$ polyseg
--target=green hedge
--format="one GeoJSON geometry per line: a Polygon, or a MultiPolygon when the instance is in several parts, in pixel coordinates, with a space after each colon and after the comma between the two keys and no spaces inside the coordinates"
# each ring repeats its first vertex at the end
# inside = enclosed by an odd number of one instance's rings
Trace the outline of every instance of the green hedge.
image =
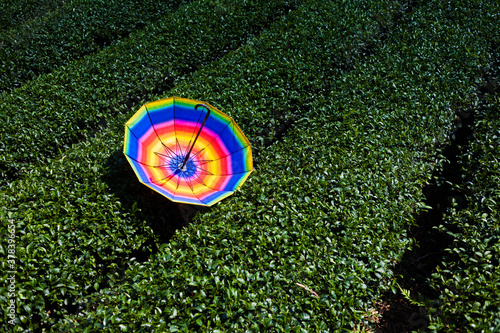
{"type": "MultiPolygon", "coordinates": [[[[18,228],[22,244],[35,244],[44,249],[36,252],[22,252],[20,256],[31,256],[33,261],[22,270],[38,276],[34,273],[66,266],[64,272],[57,273],[58,282],[56,286],[49,278],[33,279],[25,277],[20,283],[27,289],[26,296],[32,306],[27,309],[21,307],[20,316],[24,324],[34,326],[42,321],[45,325],[64,324],[71,314],[85,309],[87,301],[84,295],[114,286],[122,277],[122,271],[134,256],[143,256],[154,249],[150,243],[154,236],[145,222],[165,218],[167,224],[171,215],[162,216],[155,211],[138,212],[137,207],[147,210],[145,200],[140,200],[138,204],[130,204],[130,200],[138,200],[135,194],[140,187],[133,190],[134,194],[116,192],[122,187],[130,192],[131,170],[123,164],[123,158],[116,160],[116,155],[121,156],[120,148],[123,134],[123,123],[130,114],[112,120],[110,129],[96,135],[94,139],[79,144],[65,152],[60,161],[54,161],[46,165],[33,168],[32,173],[5,188],[4,196],[6,204],[14,218],[24,221],[26,227],[18,228]],[[48,269],[36,262],[43,256],[51,257],[52,261],[48,269]],[[52,247],[48,244],[79,244],[79,247],[52,247]],[[116,235],[116,241],[120,243],[118,250],[111,239],[105,240],[108,234],[116,235]],[[51,233],[61,222],[64,226],[61,233],[51,233]],[[101,223],[110,220],[114,222],[101,223]]],[[[314,28],[332,8],[344,8],[340,5],[315,2],[315,15],[311,14],[310,3],[273,25],[264,35],[224,59],[237,59],[250,48],[261,49],[265,47],[269,56],[276,51],[266,45],[288,29],[302,22],[304,28],[314,28]]],[[[319,48],[329,36],[325,36],[306,43],[299,50],[295,46],[308,39],[298,34],[296,38],[290,37],[290,45],[295,47],[288,50],[288,54],[308,52],[310,44],[319,48]]],[[[351,6],[352,17],[343,23],[348,27],[358,14],[359,2],[351,6]]],[[[335,25],[345,13],[339,11],[328,15],[330,24],[335,25]]],[[[253,60],[260,66],[270,60],[256,53],[253,60]]],[[[203,85],[199,84],[199,89],[204,89],[210,78],[210,70],[201,71],[199,75],[207,75],[203,85]]],[[[184,86],[188,87],[199,80],[197,75],[192,75],[184,86]]],[[[341,33],[333,30],[331,35],[336,34],[332,44],[338,42],[341,33]]],[[[323,69],[315,67],[316,71],[309,70],[308,75],[317,73],[323,69]]],[[[373,24],[373,20],[365,16],[366,25],[373,24]]],[[[314,59],[308,58],[306,63],[315,63],[314,59]]],[[[315,80],[320,84],[324,81],[319,77],[315,80]]],[[[261,128],[267,127],[265,118],[261,128]]],[[[223,92],[229,97],[228,89],[223,92]]],[[[377,7],[384,7],[382,2],[377,7]]],[[[388,12],[393,10],[389,5],[388,12]]]]}
{"type": "Polygon", "coordinates": [[[467,202],[466,208],[456,203],[446,214],[444,224],[440,226],[440,230],[447,233],[453,240],[442,263],[430,280],[431,285],[439,295],[437,302],[428,302],[427,307],[431,320],[429,330],[434,332],[441,331],[454,332],[460,329],[477,332],[495,332],[500,330],[500,271],[499,266],[500,248],[500,121],[498,116],[500,111],[500,102],[498,93],[487,103],[483,102],[475,116],[479,119],[473,126],[474,137],[463,153],[461,161],[465,176],[463,185],[455,185],[467,202]]]}
{"type": "MultiPolygon", "coordinates": [[[[190,226],[177,232],[169,242],[161,244],[162,224],[172,224],[169,203],[143,191],[121,154],[124,122],[135,110],[109,119],[109,126],[91,138],[63,151],[59,158],[31,168],[30,173],[3,188],[0,194],[6,208],[2,218],[15,220],[18,236],[18,286],[22,286],[25,299],[17,298],[18,316],[24,326],[39,330],[44,324],[54,330],[175,331],[346,331],[366,324],[375,301],[392,286],[392,267],[412,243],[406,233],[416,214],[424,208],[422,186],[444,159],[438,154],[447,141],[455,106],[470,101],[478,73],[491,61],[487,33],[494,33],[495,23],[488,19],[496,5],[481,1],[484,11],[475,12],[474,3],[415,3],[408,8],[386,1],[323,2],[309,1],[277,22],[258,37],[201,70],[192,73],[165,94],[151,95],[154,99],[174,94],[208,101],[231,114],[253,142],[257,153],[256,171],[238,193],[200,214],[190,226]]],[[[5,295],[5,284],[0,284],[0,295],[5,295]]]]}
{"type": "Polygon", "coordinates": [[[193,74],[192,82],[176,85],[169,94],[186,96],[190,98],[203,100],[209,98],[212,103],[223,106],[245,130],[253,144],[256,153],[278,139],[293,122],[311,112],[319,105],[324,104],[329,92],[334,89],[337,78],[343,77],[365,61],[377,43],[383,43],[389,34],[388,27],[395,24],[400,16],[404,16],[406,2],[396,2],[378,1],[373,2],[359,1],[351,4],[311,1],[306,7],[289,15],[286,20],[277,23],[273,29],[265,31],[258,39],[253,39],[229,57],[223,59],[217,63],[193,74]]]}
{"type": "Polygon", "coordinates": [[[258,33],[273,21],[285,14],[298,3],[294,0],[283,0],[270,2],[242,2],[235,4],[230,1],[205,2],[199,1],[188,4],[140,32],[94,55],[86,57],[47,75],[38,78],[4,96],[0,101],[0,120],[4,127],[0,135],[0,185],[4,185],[11,180],[29,172],[33,165],[47,161],[66,149],[73,143],[90,138],[109,121],[131,107],[136,107],[150,99],[159,92],[169,88],[187,74],[235,49],[253,35],[258,33]]]}
{"type": "MultiPolygon", "coordinates": [[[[437,154],[447,142],[455,106],[471,102],[478,72],[490,63],[488,41],[480,37],[486,32],[493,32],[495,25],[486,15],[477,17],[475,22],[463,18],[477,13],[469,7],[456,11],[456,3],[441,5],[440,11],[429,14],[439,3],[431,3],[415,9],[387,42],[378,45],[378,51],[358,68],[339,77],[330,99],[317,101],[317,107],[303,113],[283,140],[260,152],[257,172],[242,191],[198,218],[196,224],[181,232],[150,261],[132,265],[125,273],[127,282],[94,295],[87,304],[85,327],[98,327],[103,322],[120,324],[133,329],[142,328],[179,330],[322,331],[354,328],[384,292],[391,287],[391,265],[399,259],[410,243],[405,235],[415,213],[424,208],[421,187],[444,160],[437,154]],[[437,22],[448,39],[445,43],[432,33],[435,28],[428,21],[437,22]],[[304,284],[319,294],[319,299],[295,284],[304,284]],[[484,30],[471,33],[470,26],[482,26],[484,30]],[[349,91],[358,93],[349,96],[343,97],[349,91]],[[415,60],[409,66],[406,57],[415,60]]],[[[204,96],[206,87],[181,86],[173,91],[200,91],[194,96],[204,96]]],[[[213,75],[219,67],[193,74],[197,82],[205,73],[213,75]]],[[[244,107],[231,109],[235,118],[245,116],[244,107]]],[[[219,94],[209,91],[210,95],[222,99],[229,94],[219,87],[219,94]]],[[[241,121],[248,133],[261,132],[241,121]]],[[[261,50],[264,45],[256,43],[250,47],[261,50]]],[[[247,85],[251,74],[240,80],[247,85]]],[[[258,82],[264,87],[271,81],[267,80],[258,82]]],[[[251,72],[257,77],[262,71],[251,72]]]]}
{"type": "Polygon", "coordinates": [[[23,1],[27,7],[17,8],[8,8],[14,12],[18,9],[23,9],[24,19],[10,29],[0,32],[0,39],[3,43],[0,49],[0,93],[19,87],[24,83],[42,74],[51,72],[61,66],[66,65],[71,61],[95,52],[120,40],[139,29],[169,14],[187,1],[178,0],[148,1],[129,0],[121,1],[112,0],[108,1],[98,0],[78,0],[62,4],[56,1],[50,6],[46,2],[40,3],[23,1]],[[34,14],[47,7],[48,13],[31,20],[24,10],[28,10],[38,4],[34,14]]]}

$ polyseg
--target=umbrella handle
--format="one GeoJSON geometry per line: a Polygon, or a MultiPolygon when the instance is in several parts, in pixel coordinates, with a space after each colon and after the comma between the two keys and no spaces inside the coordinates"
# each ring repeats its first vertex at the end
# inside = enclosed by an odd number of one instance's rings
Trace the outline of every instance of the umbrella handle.
{"type": "Polygon", "coordinates": [[[193,143],[185,157],[181,166],[180,169],[183,169],[189,159],[191,152],[201,132],[201,131],[205,124],[209,116],[211,111],[209,107],[207,105],[203,104],[199,104],[195,105],[195,110],[196,110],[200,107],[202,107],[206,109],[207,111],[207,113],[196,136],[193,142],[193,143]]]}

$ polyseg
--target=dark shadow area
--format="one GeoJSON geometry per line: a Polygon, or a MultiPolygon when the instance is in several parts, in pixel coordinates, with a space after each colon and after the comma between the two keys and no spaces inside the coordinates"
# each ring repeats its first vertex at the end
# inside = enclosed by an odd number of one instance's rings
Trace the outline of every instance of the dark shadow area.
{"type": "Polygon", "coordinates": [[[178,229],[180,229],[188,225],[197,212],[208,208],[200,206],[175,203],[139,182],[133,170],[127,161],[122,151],[118,150],[109,157],[106,166],[106,172],[102,178],[109,187],[111,192],[118,198],[122,205],[123,210],[132,213],[138,222],[145,221],[145,224],[153,230],[153,234],[148,242],[144,243],[133,255],[139,260],[146,260],[149,256],[157,251],[159,245],[168,242],[178,229]]]}

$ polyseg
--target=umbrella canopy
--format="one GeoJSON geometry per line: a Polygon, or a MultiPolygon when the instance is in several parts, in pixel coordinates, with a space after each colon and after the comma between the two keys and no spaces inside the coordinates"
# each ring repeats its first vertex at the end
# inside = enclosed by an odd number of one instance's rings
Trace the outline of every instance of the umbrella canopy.
{"type": "Polygon", "coordinates": [[[233,119],[205,102],[175,97],[144,104],[125,125],[124,154],[134,170],[139,181],[175,202],[209,206],[230,195],[241,186],[253,170],[253,163],[250,143],[233,119]]]}

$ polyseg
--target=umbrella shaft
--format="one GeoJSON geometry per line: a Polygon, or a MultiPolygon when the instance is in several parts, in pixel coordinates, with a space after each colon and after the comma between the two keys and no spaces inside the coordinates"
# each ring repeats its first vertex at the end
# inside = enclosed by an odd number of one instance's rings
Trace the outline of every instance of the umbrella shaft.
{"type": "Polygon", "coordinates": [[[202,107],[206,109],[207,111],[207,113],[196,136],[189,150],[186,155],[180,168],[181,169],[183,169],[187,163],[189,159],[191,152],[208,118],[210,113],[210,108],[204,104],[198,104],[195,106],[195,110],[196,110],[200,107],[202,107]]]}

